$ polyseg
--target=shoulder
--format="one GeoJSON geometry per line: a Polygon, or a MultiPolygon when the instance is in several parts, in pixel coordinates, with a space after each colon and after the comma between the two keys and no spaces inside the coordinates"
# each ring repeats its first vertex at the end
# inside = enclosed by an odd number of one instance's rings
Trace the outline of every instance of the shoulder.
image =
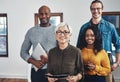
{"type": "Polygon", "coordinates": [[[49,28],[54,29],[56,28],[56,26],[51,24],[49,27],[49,28]]]}
{"type": "Polygon", "coordinates": [[[26,32],[26,36],[28,36],[32,34],[33,32],[34,34],[35,27],[33,27],[29,28],[26,32]]]}
{"type": "Polygon", "coordinates": [[[34,26],[30,28],[29,27],[28,32],[31,32],[37,29],[38,27],[39,26],[34,26]]]}
{"type": "Polygon", "coordinates": [[[69,45],[69,48],[74,50],[78,50],[77,49],[75,46],[71,45],[69,45]]]}
{"type": "Polygon", "coordinates": [[[70,54],[75,56],[73,57],[81,57],[81,50],[78,48],[72,45],[70,45],[69,53],[72,53],[70,54]]]}
{"type": "Polygon", "coordinates": [[[85,28],[83,27],[91,26],[89,25],[91,24],[89,20],[88,22],[84,23],[81,28],[85,28]]]}
{"type": "Polygon", "coordinates": [[[72,45],[70,45],[70,51],[77,52],[75,53],[80,53],[81,52],[80,49],[72,45]]]}
{"type": "Polygon", "coordinates": [[[89,21],[87,22],[82,25],[80,30],[82,31],[87,28],[87,27],[91,25],[91,22],[89,21]]]}
{"type": "Polygon", "coordinates": [[[102,32],[107,32],[107,31],[111,32],[111,34],[115,32],[116,32],[116,30],[115,25],[110,22],[103,19],[100,21],[100,30],[101,28],[102,32]],[[102,30],[102,29],[103,29],[104,30],[102,30]]]}
{"type": "Polygon", "coordinates": [[[106,51],[103,49],[98,53],[102,55],[104,55],[102,56],[108,55],[106,51]]]}
{"type": "Polygon", "coordinates": [[[114,24],[110,23],[112,22],[107,21],[102,18],[101,23],[107,26],[109,27],[107,28],[115,28],[114,24]]]}
{"type": "Polygon", "coordinates": [[[49,53],[57,51],[57,47],[53,47],[55,48],[51,48],[49,51],[49,53]]]}
{"type": "Polygon", "coordinates": [[[101,51],[102,52],[107,53],[103,48],[101,51]]]}

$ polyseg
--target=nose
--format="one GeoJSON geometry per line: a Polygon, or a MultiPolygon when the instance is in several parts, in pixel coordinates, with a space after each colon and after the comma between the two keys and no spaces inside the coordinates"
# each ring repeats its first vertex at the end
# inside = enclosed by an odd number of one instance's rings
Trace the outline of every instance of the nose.
{"type": "Polygon", "coordinates": [[[88,35],[88,39],[91,39],[93,37],[89,36],[88,35]]]}
{"type": "Polygon", "coordinates": [[[41,16],[44,18],[47,16],[44,14],[41,16]]]}
{"type": "Polygon", "coordinates": [[[98,12],[97,8],[96,10],[95,8],[94,12],[98,12]]]}
{"type": "Polygon", "coordinates": [[[64,36],[64,32],[63,33],[62,31],[61,36],[64,36]]]}

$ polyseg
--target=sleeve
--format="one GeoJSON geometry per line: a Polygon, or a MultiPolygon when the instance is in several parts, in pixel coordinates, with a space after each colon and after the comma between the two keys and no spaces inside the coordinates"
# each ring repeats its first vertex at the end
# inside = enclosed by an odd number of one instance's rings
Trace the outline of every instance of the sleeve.
{"type": "Polygon", "coordinates": [[[81,39],[85,29],[89,26],[91,25],[90,21],[88,22],[83,25],[82,26],[80,29],[77,42],[76,48],[77,46],[79,49],[80,46],[80,42],[81,44],[80,39],[81,39]]]}
{"type": "Polygon", "coordinates": [[[116,28],[115,30],[116,27],[112,24],[110,25],[112,29],[112,42],[114,45],[116,49],[116,52],[120,52],[120,38],[118,34],[116,28]]]}
{"type": "Polygon", "coordinates": [[[76,47],[80,48],[79,47],[80,43],[80,38],[82,34],[83,26],[82,26],[79,32],[77,43],[76,47]]]}
{"type": "Polygon", "coordinates": [[[25,61],[29,61],[28,60],[31,56],[30,57],[29,51],[31,47],[32,44],[31,43],[29,39],[29,32],[27,32],[25,36],[25,38],[21,47],[20,55],[25,61]]]}
{"type": "Polygon", "coordinates": [[[46,74],[49,73],[50,73],[50,69],[51,57],[51,49],[48,53],[48,60],[47,67],[46,74]]]}
{"type": "Polygon", "coordinates": [[[102,75],[106,75],[105,76],[109,74],[111,70],[110,66],[110,62],[108,56],[108,54],[104,51],[106,50],[103,50],[100,52],[101,54],[100,53],[101,57],[101,63],[99,64],[102,64],[98,66],[97,64],[95,69],[98,73],[98,74],[102,75]]]}
{"type": "Polygon", "coordinates": [[[81,55],[81,53],[80,49],[78,49],[77,60],[77,72],[81,74],[83,77],[84,68],[83,67],[83,63],[81,55]]]}

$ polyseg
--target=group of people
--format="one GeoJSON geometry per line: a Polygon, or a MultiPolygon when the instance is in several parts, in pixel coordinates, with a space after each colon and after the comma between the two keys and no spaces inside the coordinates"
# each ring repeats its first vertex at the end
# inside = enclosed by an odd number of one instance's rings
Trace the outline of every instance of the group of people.
{"type": "Polygon", "coordinates": [[[72,35],[72,28],[65,22],[63,22],[57,25],[58,26],[53,26],[50,22],[51,12],[50,8],[44,5],[40,7],[38,11],[39,15],[40,24],[37,25],[29,29],[26,34],[21,48],[21,52],[20,53],[22,58],[27,62],[37,67],[38,68],[37,72],[32,65],[31,72],[31,82],[83,82],[107,82],[106,80],[106,76],[108,75],[118,67],[120,62],[120,38],[116,30],[114,25],[107,21],[102,18],[103,4],[100,0],[93,0],[90,6],[90,12],[91,10],[92,17],[89,22],[85,23],[80,29],[76,47],[70,44],[70,38],[72,35]],[[42,56],[40,60],[35,59],[29,52],[29,51],[32,45],[33,46],[33,50],[35,49],[38,43],[40,43],[46,52],[47,56],[48,57],[42,56]],[[116,49],[116,62],[114,62],[111,66],[110,64],[110,60],[109,58],[112,52],[112,45],[113,43],[116,49]]]}

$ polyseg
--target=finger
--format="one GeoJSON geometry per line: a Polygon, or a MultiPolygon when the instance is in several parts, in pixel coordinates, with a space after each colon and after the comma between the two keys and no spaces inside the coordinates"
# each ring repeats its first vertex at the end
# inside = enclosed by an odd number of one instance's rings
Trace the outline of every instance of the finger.
{"type": "Polygon", "coordinates": [[[43,65],[43,63],[41,62],[38,64],[43,65]]]}

